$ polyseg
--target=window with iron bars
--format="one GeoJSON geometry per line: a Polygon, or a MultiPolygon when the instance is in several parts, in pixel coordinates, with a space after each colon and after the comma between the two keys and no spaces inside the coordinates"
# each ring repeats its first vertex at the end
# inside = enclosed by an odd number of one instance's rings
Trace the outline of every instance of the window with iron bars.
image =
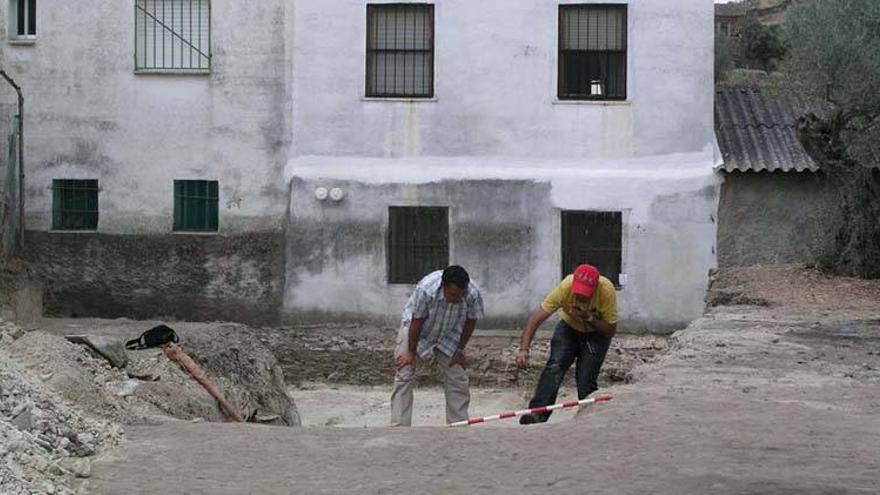
{"type": "Polygon", "coordinates": [[[182,72],[209,73],[211,66],[211,40],[210,17],[211,5],[210,0],[135,0],[135,72],[182,72]]]}
{"type": "Polygon", "coordinates": [[[31,39],[36,37],[36,0],[9,0],[8,19],[8,36],[10,40],[27,39],[31,39]]]}
{"type": "Polygon", "coordinates": [[[387,252],[388,282],[394,284],[403,284],[416,283],[425,275],[435,270],[445,268],[449,261],[449,242],[448,207],[389,207],[388,247],[387,252]]]}
{"type": "Polygon", "coordinates": [[[595,266],[603,276],[609,279],[615,286],[620,287],[620,277],[622,265],[622,240],[623,236],[622,211],[562,211],[562,276],[564,277],[573,272],[578,265],[585,263],[595,266]]]}
{"type": "Polygon", "coordinates": [[[434,6],[430,4],[369,4],[367,11],[366,97],[392,97],[425,98],[433,97],[434,55],[434,6]]]}
{"type": "Polygon", "coordinates": [[[218,181],[194,180],[174,180],[174,231],[205,232],[218,231],[219,204],[218,181]]]}
{"type": "Polygon", "coordinates": [[[90,179],[54,179],[52,183],[53,196],[52,217],[52,230],[96,230],[98,223],[98,180],[90,179]]]}
{"type": "Polygon", "coordinates": [[[626,100],[627,68],[627,5],[616,5],[596,4],[582,5],[559,5],[558,99],[593,100],[626,100]]]}

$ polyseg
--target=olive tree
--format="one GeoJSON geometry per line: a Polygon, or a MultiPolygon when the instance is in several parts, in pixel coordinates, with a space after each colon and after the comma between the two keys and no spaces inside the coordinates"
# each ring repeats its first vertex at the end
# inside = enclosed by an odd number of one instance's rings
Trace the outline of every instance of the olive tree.
{"type": "Polygon", "coordinates": [[[880,0],[807,0],[791,12],[784,34],[788,52],[783,68],[788,80],[800,91],[812,98],[828,101],[829,111],[820,115],[810,114],[800,118],[797,124],[798,136],[808,153],[814,158],[837,192],[837,197],[827,208],[824,217],[826,237],[819,254],[820,263],[840,273],[873,278],[880,278],[880,0]]]}

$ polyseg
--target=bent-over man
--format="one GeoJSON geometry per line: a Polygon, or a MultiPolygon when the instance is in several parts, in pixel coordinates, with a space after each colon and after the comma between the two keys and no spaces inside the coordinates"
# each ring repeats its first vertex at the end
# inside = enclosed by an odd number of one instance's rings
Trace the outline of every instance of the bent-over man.
{"type": "Polygon", "coordinates": [[[450,423],[468,419],[468,410],[470,398],[468,376],[466,370],[465,348],[474,330],[477,320],[483,317],[483,302],[478,286],[472,281],[464,268],[454,265],[442,270],[432,272],[420,280],[404,308],[395,353],[396,376],[391,399],[391,426],[411,426],[413,398],[413,382],[418,361],[433,357],[444,376],[444,387],[446,403],[446,422],[450,423]]]}
{"type": "MultiPolygon", "coordinates": [[[[612,338],[616,331],[618,315],[616,293],[613,283],[605,277],[592,265],[582,264],[547,295],[541,305],[530,317],[522,333],[519,351],[516,357],[516,365],[524,368],[528,363],[530,345],[539,326],[553,313],[561,310],[561,318],[552,337],[549,358],[541,375],[529,408],[540,407],[555,403],[559,388],[569,367],[576,361],[576,379],[578,399],[584,399],[598,388],[597,379],[612,338]]],[[[547,421],[551,413],[521,416],[520,424],[528,424],[547,421]]]]}

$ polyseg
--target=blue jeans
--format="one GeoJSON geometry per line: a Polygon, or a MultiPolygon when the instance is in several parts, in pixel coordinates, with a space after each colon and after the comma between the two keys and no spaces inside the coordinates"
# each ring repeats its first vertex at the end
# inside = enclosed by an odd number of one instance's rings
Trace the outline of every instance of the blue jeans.
{"type": "MultiPolygon", "coordinates": [[[[529,404],[529,408],[539,407],[554,404],[557,398],[558,391],[567,371],[576,359],[576,381],[579,400],[586,398],[589,394],[598,389],[597,379],[611,341],[597,332],[582,333],[572,328],[563,320],[559,321],[551,341],[550,355],[537,385],[534,397],[529,404]]],[[[537,420],[542,422],[549,420],[550,413],[535,415],[537,420]]]]}

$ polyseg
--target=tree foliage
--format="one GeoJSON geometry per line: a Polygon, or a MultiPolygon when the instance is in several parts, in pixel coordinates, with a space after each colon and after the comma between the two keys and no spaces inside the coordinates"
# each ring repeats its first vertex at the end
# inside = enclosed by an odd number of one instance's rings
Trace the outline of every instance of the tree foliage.
{"type": "Polygon", "coordinates": [[[714,49],[715,53],[714,62],[714,71],[716,83],[725,80],[730,69],[734,68],[735,61],[734,54],[736,47],[734,43],[730,38],[723,36],[716,36],[714,49]]]}
{"type": "Polygon", "coordinates": [[[841,273],[874,278],[880,277],[880,0],[808,0],[792,12],[785,29],[785,37],[789,50],[783,69],[796,88],[809,97],[828,101],[831,109],[824,115],[810,114],[800,119],[797,128],[800,141],[826,174],[837,191],[835,202],[828,206],[825,217],[827,237],[819,256],[820,263],[841,273]]]}
{"type": "Polygon", "coordinates": [[[779,62],[786,53],[786,46],[782,39],[779,26],[766,26],[762,24],[753,16],[748,16],[738,33],[739,47],[739,57],[740,67],[770,71],[775,70],[779,62]]]}

